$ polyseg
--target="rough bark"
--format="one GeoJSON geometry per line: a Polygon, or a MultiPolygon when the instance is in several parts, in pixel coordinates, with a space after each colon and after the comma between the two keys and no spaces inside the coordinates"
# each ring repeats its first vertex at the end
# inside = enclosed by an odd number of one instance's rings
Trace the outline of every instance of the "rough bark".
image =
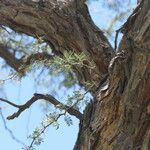
{"type": "Polygon", "coordinates": [[[84,113],[84,118],[82,123],[81,121],[80,130],[77,142],[73,150],[149,150],[150,148],[150,84],[150,17],[150,0],[144,0],[135,10],[120,30],[122,31],[124,35],[119,47],[118,51],[114,57],[111,61],[109,67],[109,76],[107,80],[103,83],[95,96],[95,100],[88,106],[84,113]]]}
{"type": "Polygon", "coordinates": [[[85,52],[89,57],[89,61],[94,61],[97,67],[92,71],[87,68],[82,68],[79,74],[79,81],[82,77],[86,81],[94,81],[97,85],[108,73],[108,76],[101,84],[98,90],[94,92],[95,94],[94,99],[89,103],[84,112],[83,117],[80,123],[80,128],[77,141],[73,150],[150,150],[150,83],[150,0],[143,0],[120,30],[124,34],[117,51],[114,57],[112,59],[113,52],[111,47],[101,31],[92,22],[85,4],[83,0],[79,0],[65,1],[66,2],[48,0],[42,3],[32,2],[29,0],[24,2],[17,0],[0,0],[0,20],[1,25],[8,26],[19,32],[22,32],[35,37],[39,37],[51,44],[56,55],[63,55],[63,51],[85,52]]]}

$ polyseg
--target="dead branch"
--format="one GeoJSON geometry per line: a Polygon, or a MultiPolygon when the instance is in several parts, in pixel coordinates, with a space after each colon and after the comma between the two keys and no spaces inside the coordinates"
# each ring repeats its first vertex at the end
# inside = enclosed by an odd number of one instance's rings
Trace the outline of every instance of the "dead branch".
{"type": "Polygon", "coordinates": [[[0,101],[2,101],[14,107],[18,108],[18,111],[7,117],[8,120],[11,120],[18,117],[22,112],[29,108],[32,104],[38,100],[42,99],[47,101],[54,105],[56,107],[64,110],[69,113],[69,114],[74,116],[80,120],[82,119],[82,113],[72,107],[67,106],[60,102],[51,95],[46,94],[48,95],[46,95],[35,93],[33,97],[24,104],[22,105],[18,105],[2,98],[0,98],[0,101]]]}

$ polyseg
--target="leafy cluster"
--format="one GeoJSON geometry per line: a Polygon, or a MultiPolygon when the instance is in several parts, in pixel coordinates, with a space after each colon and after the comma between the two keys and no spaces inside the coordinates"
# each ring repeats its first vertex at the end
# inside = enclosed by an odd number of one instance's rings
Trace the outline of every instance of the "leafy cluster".
{"type": "Polygon", "coordinates": [[[54,59],[49,61],[50,66],[53,65],[55,69],[56,73],[55,71],[56,74],[63,71],[64,72],[71,72],[75,66],[77,68],[87,67],[93,69],[95,67],[93,63],[92,62],[88,64],[90,65],[86,65],[85,62],[89,60],[88,59],[87,55],[83,52],[77,54],[77,53],[70,51],[66,51],[63,53],[63,57],[57,56],[54,57],[54,59]]]}
{"type": "Polygon", "coordinates": [[[50,125],[52,125],[57,128],[58,130],[59,126],[58,122],[57,122],[60,117],[60,116],[64,115],[64,113],[60,114],[54,113],[52,114],[51,112],[48,116],[47,114],[46,120],[45,118],[43,122],[42,120],[42,122],[39,127],[38,127],[33,131],[32,135],[31,135],[27,138],[31,139],[31,142],[29,146],[22,148],[25,150],[32,150],[36,149],[34,147],[34,145],[37,146],[41,144],[43,141],[44,143],[44,138],[43,140],[42,135],[50,125]]]}
{"type": "MultiPolygon", "coordinates": [[[[74,72],[74,69],[78,70],[80,73],[80,70],[84,67],[85,67],[92,70],[93,68],[94,70],[95,66],[94,62],[88,60],[88,56],[83,52],[77,54],[77,53],[70,51],[65,51],[63,57],[57,56],[53,56],[53,59],[46,60],[48,59],[42,60],[31,60],[31,65],[25,66],[27,65],[22,65],[20,68],[20,70],[25,70],[25,72],[34,72],[39,69],[44,67],[45,69],[49,70],[48,72],[50,76],[58,76],[62,75],[64,78],[64,79],[60,84],[64,86],[69,88],[78,83],[77,80],[76,76],[74,72]]],[[[19,72],[18,75],[19,77],[23,77],[23,76],[22,72],[19,72]]]]}

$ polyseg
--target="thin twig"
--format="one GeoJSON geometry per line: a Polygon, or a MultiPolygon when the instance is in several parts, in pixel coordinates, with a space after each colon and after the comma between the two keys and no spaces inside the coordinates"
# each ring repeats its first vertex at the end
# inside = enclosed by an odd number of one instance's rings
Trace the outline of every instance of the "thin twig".
{"type": "Polygon", "coordinates": [[[114,49],[116,52],[118,43],[117,42],[119,33],[122,29],[122,27],[117,30],[116,31],[115,39],[114,43],[115,45],[114,49]]]}
{"type": "Polygon", "coordinates": [[[8,104],[17,108],[20,108],[21,106],[7,100],[2,98],[0,98],[0,101],[4,102],[8,104]]]}
{"type": "Polygon", "coordinates": [[[30,146],[26,149],[29,150],[33,147],[33,145],[37,138],[39,138],[45,131],[50,125],[57,121],[58,121],[58,120],[61,116],[66,114],[66,110],[64,113],[58,114],[58,115],[53,122],[51,122],[45,126],[44,127],[38,135],[32,139],[30,146]]]}

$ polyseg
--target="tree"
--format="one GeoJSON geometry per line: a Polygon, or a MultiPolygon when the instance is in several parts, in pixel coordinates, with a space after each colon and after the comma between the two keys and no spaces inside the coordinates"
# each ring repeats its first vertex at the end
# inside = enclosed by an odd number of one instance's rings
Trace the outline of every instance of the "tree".
{"type": "Polygon", "coordinates": [[[101,30],[95,26],[91,19],[86,5],[84,0],[61,1],[51,0],[46,0],[32,1],[28,0],[24,1],[16,0],[0,0],[0,20],[1,25],[11,28],[17,32],[26,34],[48,43],[52,49],[53,55],[51,55],[46,52],[32,54],[19,59],[9,51],[9,47],[0,43],[0,55],[6,62],[10,66],[22,75],[26,75],[26,67],[36,60],[53,60],[55,56],[59,56],[59,58],[64,58],[67,54],[72,52],[79,56],[83,53],[88,57],[80,62],[82,63],[81,68],[73,62],[72,67],[80,85],[83,86],[90,91],[93,96],[93,99],[86,107],[83,114],[74,108],[64,105],[51,96],[36,93],[28,102],[23,105],[18,105],[1,98],[1,100],[19,109],[17,112],[7,118],[12,119],[19,116],[22,112],[33,104],[36,100],[41,99],[48,101],[58,107],[65,109],[65,111],[77,117],[80,121],[80,127],[77,141],[73,150],[98,150],[102,149],[113,150],[135,150],[139,149],[146,150],[150,149],[150,119],[150,95],[149,91],[150,87],[150,37],[150,19],[149,15],[150,7],[150,0],[143,0],[133,12],[126,22],[116,33],[122,32],[123,36],[118,48],[114,52],[114,50],[101,30]],[[87,85],[87,82],[93,83],[90,89],[87,85]]]}

